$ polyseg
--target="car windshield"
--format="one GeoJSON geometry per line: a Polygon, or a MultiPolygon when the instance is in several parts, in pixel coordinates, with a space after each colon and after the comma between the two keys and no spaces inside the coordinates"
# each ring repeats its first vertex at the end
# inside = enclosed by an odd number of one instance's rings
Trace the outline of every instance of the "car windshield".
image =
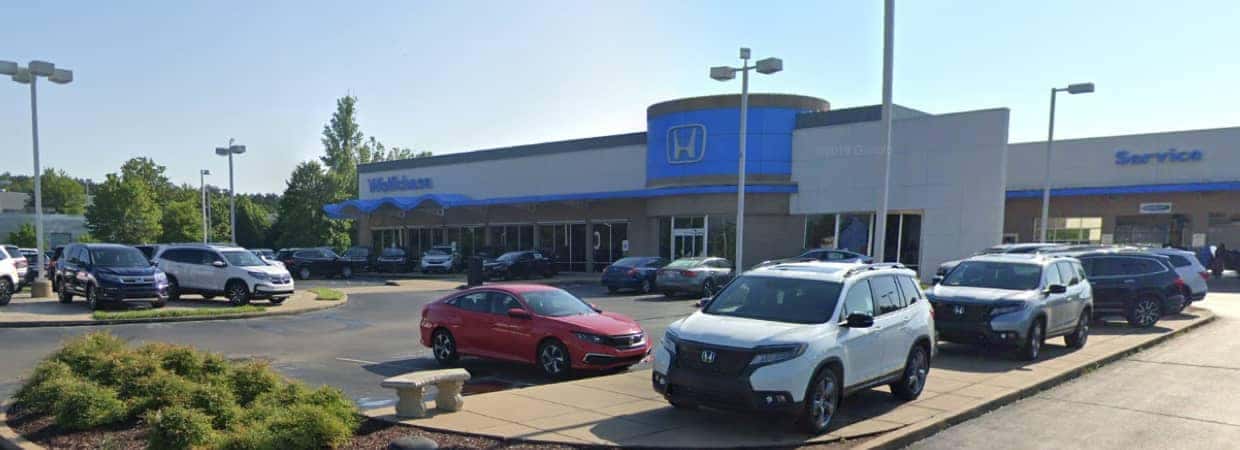
{"type": "Polygon", "coordinates": [[[333,258],[338,258],[339,256],[332,250],[328,248],[321,248],[322,251],[325,256],[333,258]]]}
{"type": "Polygon", "coordinates": [[[700,264],[704,260],[693,258],[677,259],[664,267],[669,268],[687,268],[694,267],[700,264]]]}
{"type": "Polygon", "coordinates": [[[557,317],[592,314],[596,313],[591,306],[569,292],[558,289],[550,289],[527,292],[522,294],[534,313],[542,316],[557,317]]]}
{"type": "Polygon", "coordinates": [[[225,251],[221,253],[230,265],[243,267],[250,266],[265,266],[267,264],[253,254],[247,251],[225,251]]]}
{"type": "Polygon", "coordinates": [[[616,261],[616,262],[611,265],[618,267],[639,267],[651,261],[651,258],[631,257],[627,257],[616,261]]]}
{"type": "Polygon", "coordinates": [[[151,265],[150,261],[139,251],[133,248],[97,248],[90,250],[91,257],[94,264],[101,267],[142,267],[151,265]]]}
{"type": "Polygon", "coordinates": [[[440,256],[450,254],[445,249],[437,248],[431,248],[425,252],[426,255],[433,256],[440,256]]]}
{"type": "Polygon", "coordinates": [[[711,315],[729,316],[771,321],[807,324],[824,323],[830,320],[833,313],[842,287],[841,283],[804,279],[757,276],[748,275],[738,278],[728,285],[726,289],[711,301],[704,312],[711,315]]]}
{"type": "Polygon", "coordinates": [[[402,257],[406,254],[402,249],[396,248],[386,248],[381,251],[381,256],[388,257],[402,257]]]}
{"type": "Polygon", "coordinates": [[[504,254],[497,258],[498,260],[503,261],[513,261],[517,260],[519,256],[520,256],[525,252],[509,252],[504,254]]]}
{"type": "Polygon", "coordinates": [[[981,261],[964,261],[959,264],[947,277],[942,283],[947,286],[987,288],[1009,290],[1031,290],[1037,288],[1040,283],[1042,270],[1040,266],[1032,264],[989,262],[981,261]]]}
{"type": "Polygon", "coordinates": [[[363,247],[354,247],[346,250],[345,256],[366,256],[368,253],[368,249],[363,247]]]}

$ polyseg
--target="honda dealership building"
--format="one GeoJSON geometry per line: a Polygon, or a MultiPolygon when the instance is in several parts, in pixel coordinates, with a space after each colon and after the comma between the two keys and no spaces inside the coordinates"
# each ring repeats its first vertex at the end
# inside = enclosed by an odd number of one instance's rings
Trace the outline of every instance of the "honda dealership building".
{"type": "MultiPolygon", "coordinates": [[[[360,198],[324,207],[330,217],[357,219],[362,245],[405,248],[416,255],[433,245],[454,245],[463,254],[534,249],[554,256],[562,271],[591,271],[627,255],[734,257],[739,111],[739,96],[710,96],[667,101],[646,108],[646,131],[384,162],[359,166],[360,198]]],[[[1008,144],[1008,109],[995,109],[937,114],[896,106],[893,113],[892,154],[886,236],[874,236],[875,212],[881,196],[880,109],[876,106],[832,110],[826,100],[798,95],[753,94],[749,104],[744,265],[800,253],[806,248],[837,247],[869,254],[877,238],[886,239],[884,259],[924,269],[998,243],[1037,240],[1046,143],[1008,144]]],[[[1185,247],[1240,239],[1240,155],[1234,148],[1240,137],[1240,128],[1062,141],[1055,143],[1050,238],[1058,241],[1171,244],[1185,247]]]]}

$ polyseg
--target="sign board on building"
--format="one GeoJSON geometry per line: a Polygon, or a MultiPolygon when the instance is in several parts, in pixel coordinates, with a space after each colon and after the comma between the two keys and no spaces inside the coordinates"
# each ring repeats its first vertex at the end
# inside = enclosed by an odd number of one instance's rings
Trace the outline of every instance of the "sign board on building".
{"type": "Polygon", "coordinates": [[[625,239],[626,240],[622,240],[622,252],[627,253],[630,251],[629,242],[629,240],[625,239]]]}
{"type": "Polygon", "coordinates": [[[694,163],[700,161],[704,158],[706,149],[706,126],[701,124],[689,124],[672,127],[668,129],[667,160],[669,164],[677,164],[694,163]]]}
{"type": "Polygon", "coordinates": [[[1170,214],[1172,211],[1172,203],[1168,202],[1158,202],[1156,203],[1141,203],[1139,206],[1139,214],[1170,214]]]}
{"type": "Polygon", "coordinates": [[[1159,164],[1168,163],[1194,162],[1204,160],[1204,151],[1197,149],[1181,151],[1174,148],[1170,148],[1162,152],[1140,153],[1136,153],[1121,149],[1115,153],[1115,165],[1143,165],[1151,163],[1159,164]]]}
{"type": "Polygon", "coordinates": [[[389,176],[387,177],[375,177],[367,179],[367,181],[370,192],[413,191],[431,189],[433,185],[431,178],[412,178],[405,176],[389,176]]]}

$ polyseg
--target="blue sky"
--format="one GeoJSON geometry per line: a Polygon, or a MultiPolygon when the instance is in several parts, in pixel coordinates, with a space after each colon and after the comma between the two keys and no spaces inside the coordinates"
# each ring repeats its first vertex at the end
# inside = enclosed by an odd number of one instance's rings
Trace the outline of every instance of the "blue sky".
{"type": "MultiPolygon", "coordinates": [[[[0,60],[45,59],[76,71],[73,85],[40,85],[42,164],[98,180],[132,156],[150,156],[166,166],[174,181],[196,183],[200,167],[213,170],[212,184],[226,185],[227,163],[211,151],[232,136],[250,148],[237,170],[239,192],[280,192],[292,167],[321,153],[320,132],[340,95],[357,95],[363,132],[386,143],[442,153],[644,130],[646,105],[673,98],[735,92],[740,85],[709,80],[708,66],[735,63],[738,46],[753,47],[755,57],[778,56],[785,60],[785,72],[752,80],[754,92],[784,92],[824,97],[836,108],[873,104],[881,99],[881,1],[524,2],[220,1],[204,2],[96,1],[0,2],[0,60]]],[[[897,4],[895,102],[933,113],[1001,107],[1011,108],[1011,141],[1044,140],[1049,87],[1082,81],[1097,82],[1096,94],[1060,98],[1056,137],[1067,138],[1240,125],[1240,63],[1235,46],[1240,40],[1240,4],[1230,1],[1170,2],[1162,1],[903,1],[897,4]]],[[[28,89],[11,81],[0,83],[0,171],[31,171],[28,89]]]]}

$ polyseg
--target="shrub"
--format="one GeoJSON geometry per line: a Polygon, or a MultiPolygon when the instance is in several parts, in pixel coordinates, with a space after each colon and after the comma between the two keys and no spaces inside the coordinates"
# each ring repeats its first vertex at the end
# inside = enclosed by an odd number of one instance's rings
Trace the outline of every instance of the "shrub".
{"type": "Polygon", "coordinates": [[[78,375],[93,379],[104,367],[110,357],[125,351],[125,344],[123,340],[107,332],[91,332],[69,340],[61,348],[50,357],[65,363],[78,375]]]}
{"type": "Polygon", "coordinates": [[[266,431],[266,441],[258,448],[297,449],[305,449],[340,446],[348,442],[352,435],[355,427],[332,414],[309,404],[295,404],[284,409],[261,425],[266,431]]]}
{"type": "Polygon", "coordinates": [[[149,411],[156,411],[171,406],[188,404],[196,387],[193,383],[170,372],[160,370],[144,380],[137,380],[136,388],[132,391],[132,395],[129,399],[130,406],[129,411],[130,417],[138,417],[149,411]]]}
{"type": "Polygon", "coordinates": [[[119,354],[112,355],[106,360],[105,364],[95,379],[102,384],[113,387],[118,390],[123,398],[131,398],[138,394],[149,381],[161,371],[159,360],[150,354],[137,352],[127,352],[119,354]]]}
{"type": "Polygon", "coordinates": [[[72,369],[65,363],[55,360],[45,360],[38,365],[24,384],[14,396],[14,400],[24,408],[36,413],[45,414],[53,412],[55,404],[61,397],[61,393],[65,391],[65,384],[74,380],[72,369]]]}
{"type": "Polygon", "coordinates": [[[216,440],[216,434],[212,427],[211,419],[206,413],[182,406],[174,406],[146,414],[146,420],[149,425],[148,442],[148,448],[154,450],[181,450],[204,446],[216,440]]]}
{"type": "Polygon", "coordinates": [[[115,391],[91,382],[75,379],[62,386],[65,390],[61,393],[61,398],[55,403],[54,414],[57,425],[70,430],[85,430],[118,422],[125,418],[125,404],[118,397],[115,391]]]}
{"type": "Polygon", "coordinates": [[[234,369],[232,373],[232,388],[240,405],[247,406],[261,395],[272,391],[279,387],[281,383],[280,377],[273,371],[267,363],[256,361],[251,361],[234,369]]]}
{"type": "Polygon", "coordinates": [[[323,386],[310,393],[306,400],[307,403],[315,406],[321,410],[330,414],[337,418],[351,430],[355,430],[360,423],[355,404],[345,395],[343,391],[337,388],[329,386],[323,386]]]}
{"type": "Polygon", "coordinates": [[[227,386],[215,384],[205,384],[197,387],[191,394],[190,406],[202,411],[212,418],[212,426],[219,430],[227,430],[237,423],[242,414],[241,408],[237,405],[235,397],[232,392],[227,386]]]}

